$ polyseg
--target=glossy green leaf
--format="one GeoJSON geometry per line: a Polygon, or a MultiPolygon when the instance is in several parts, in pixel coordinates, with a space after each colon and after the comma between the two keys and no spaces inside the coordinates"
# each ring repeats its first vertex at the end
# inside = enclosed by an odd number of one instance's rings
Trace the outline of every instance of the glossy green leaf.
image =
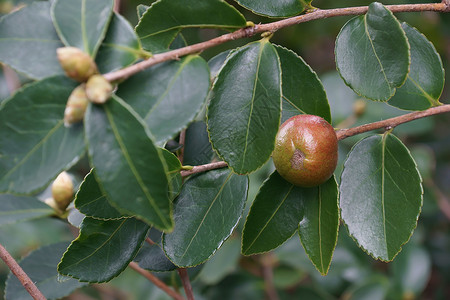
{"type": "Polygon", "coordinates": [[[90,105],[85,118],[85,127],[91,163],[95,168],[96,176],[100,185],[104,190],[111,204],[122,213],[133,215],[151,225],[163,230],[171,230],[173,226],[171,203],[168,197],[168,186],[167,170],[159,149],[154,146],[151,135],[141,118],[125,103],[120,99],[114,96],[103,106],[90,105]]]}
{"type": "Polygon", "coordinates": [[[181,163],[175,155],[169,151],[163,148],[160,148],[162,155],[167,167],[167,175],[169,182],[169,197],[172,202],[179,193],[181,189],[182,183],[182,177],[180,173],[181,167],[182,167],[181,163]]]}
{"type": "Polygon", "coordinates": [[[303,218],[299,226],[299,233],[300,239],[307,255],[317,269],[322,275],[326,275],[330,266],[333,254],[337,242],[339,223],[338,187],[335,178],[331,177],[328,181],[317,188],[318,190],[317,198],[312,201],[303,201],[304,211],[303,218]]]}
{"type": "Polygon", "coordinates": [[[136,11],[137,13],[138,19],[141,19],[142,17],[149,7],[149,6],[141,4],[140,4],[136,7],[136,11]]]}
{"type": "Polygon", "coordinates": [[[209,139],[205,122],[201,121],[192,123],[187,129],[185,137],[184,154],[184,164],[193,166],[211,163],[215,155],[210,142],[209,139]]]}
{"type": "Polygon", "coordinates": [[[422,34],[416,29],[406,23],[402,23],[402,27],[406,34],[411,50],[411,62],[410,71],[408,75],[407,80],[403,86],[397,90],[396,94],[389,100],[389,104],[402,109],[413,110],[424,110],[433,106],[440,105],[439,99],[442,93],[444,86],[444,71],[441,58],[431,42],[422,34]]]}
{"type": "Polygon", "coordinates": [[[83,133],[82,126],[78,124],[68,128],[64,126],[63,118],[66,102],[76,83],[62,76],[49,78],[28,85],[21,89],[13,96],[3,102],[0,108],[0,192],[11,193],[28,194],[41,189],[61,172],[75,163],[84,152],[85,144],[83,140],[83,133]]]}
{"type": "Polygon", "coordinates": [[[126,101],[145,121],[158,144],[162,144],[174,136],[182,129],[186,127],[189,122],[193,120],[205,101],[210,84],[208,67],[205,61],[199,56],[187,56],[181,60],[160,64],[138,73],[119,85],[117,95],[126,101]]]}
{"type": "Polygon", "coordinates": [[[372,275],[372,276],[358,283],[349,290],[346,294],[346,299],[353,300],[365,299],[376,300],[384,300],[391,297],[387,297],[389,285],[389,282],[387,278],[380,275],[372,275]]]}
{"type": "Polygon", "coordinates": [[[240,219],[247,198],[248,182],[248,177],[234,174],[228,169],[220,169],[207,172],[196,176],[185,182],[175,204],[174,212],[175,228],[172,233],[163,235],[163,248],[167,256],[175,265],[183,267],[195,266],[207,260],[222,244],[231,234],[240,219]]]}
{"type": "Polygon", "coordinates": [[[138,263],[141,268],[151,271],[158,272],[170,272],[178,268],[166,257],[161,245],[161,241],[162,233],[152,229],[149,233],[149,237],[155,244],[144,243],[144,244],[135,258],[134,261],[138,263]]]}
{"type": "Polygon", "coordinates": [[[331,117],[330,108],[324,88],[317,75],[304,60],[292,51],[280,46],[275,46],[281,63],[282,77],[282,93],[283,97],[282,108],[282,123],[293,116],[300,114],[310,114],[319,116],[331,123],[331,117]]]}
{"type": "Polygon", "coordinates": [[[212,81],[214,81],[220,70],[223,66],[228,56],[231,52],[231,50],[227,50],[215,56],[208,61],[208,64],[210,71],[212,81]]]}
{"type": "Polygon", "coordinates": [[[410,62],[409,45],[405,34],[398,21],[391,12],[378,2],[373,2],[370,6],[366,15],[353,18],[345,24],[337,38],[335,51],[337,68],[345,82],[350,87],[358,94],[369,99],[385,101],[393,96],[397,88],[404,83],[408,75],[410,62]]]}
{"type": "Polygon", "coordinates": [[[101,73],[107,73],[127,66],[135,62],[142,54],[141,46],[138,38],[130,24],[126,19],[119,14],[115,13],[112,18],[110,23],[104,40],[99,49],[96,61],[98,68],[101,73]]]}
{"type": "Polygon", "coordinates": [[[0,21],[0,61],[33,79],[40,79],[54,75],[64,73],[56,57],[56,49],[63,46],[53,26],[50,14],[50,2],[36,1],[19,10],[4,16],[0,21]]]}
{"type": "Polygon", "coordinates": [[[234,0],[244,7],[248,9],[257,14],[272,17],[287,17],[297,15],[301,13],[306,9],[310,8],[312,0],[286,0],[282,1],[264,0],[234,0]]]}
{"type": "Polygon", "coordinates": [[[75,197],[74,203],[76,208],[83,214],[89,217],[105,220],[112,219],[118,219],[124,217],[124,215],[120,213],[108,202],[106,194],[102,190],[98,183],[94,173],[95,173],[93,168],[86,176],[79,189],[75,197]]]}
{"type": "Polygon", "coordinates": [[[144,49],[148,50],[155,53],[166,51],[179,32],[185,28],[200,27],[217,28],[229,30],[235,30],[246,26],[246,19],[234,7],[221,0],[198,0],[194,2],[187,2],[183,0],[160,0],[153,3],[150,7],[143,15],[139,23],[136,27],[136,32],[140,38],[144,49]]]}
{"type": "MultiPolygon", "coordinates": [[[[67,248],[69,243],[67,242],[61,242],[56,244],[52,244],[41,248],[34,251],[21,260],[19,264],[25,272],[47,299],[58,299],[66,296],[76,289],[87,284],[71,278],[63,278],[57,271],[57,266],[63,254],[67,248]]],[[[16,277],[11,272],[8,276],[6,283],[6,291],[5,299],[24,300],[32,299],[30,295],[16,277]]]]}
{"type": "Polygon", "coordinates": [[[122,219],[118,220],[99,220],[87,217],[83,221],[80,230],[80,234],[72,243],[64,254],[58,266],[58,272],[64,275],[79,279],[84,282],[106,282],[117,276],[127,267],[131,260],[135,257],[145,238],[149,228],[146,224],[133,218],[122,219]]]}
{"type": "Polygon", "coordinates": [[[421,178],[415,163],[406,147],[394,136],[390,134],[371,136],[362,140],[354,146],[345,163],[341,178],[340,195],[341,216],[347,227],[350,234],[362,248],[375,258],[385,261],[390,261],[397,255],[401,248],[409,239],[416,227],[422,204],[422,191],[421,178]]]}
{"type": "Polygon", "coordinates": [[[295,233],[303,216],[303,210],[304,202],[309,201],[316,201],[317,195],[317,189],[310,189],[298,187],[286,181],[275,171],[271,175],[263,184],[252,205],[246,220],[242,238],[242,254],[247,255],[255,254],[269,251],[281,245],[295,233]]]}
{"type": "Polygon", "coordinates": [[[36,198],[32,197],[18,196],[4,194],[0,196],[0,226],[38,218],[49,216],[53,214],[54,210],[36,198]]]}
{"type": "Polygon", "coordinates": [[[216,80],[210,94],[211,99],[208,108],[208,130],[213,147],[222,159],[238,174],[244,174],[252,172],[262,166],[269,158],[274,148],[276,134],[280,123],[281,99],[281,72],[279,59],[275,48],[266,40],[251,43],[231,53],[216,80]]]}
{"type": "Polygon", "coordinates": [[[113,13],[114,0],[54,0],[52,6],[51,11],[54,24],[59,36],[65,45],[79,48],[94,58],[105,36],[111,18],[113,13]]]}

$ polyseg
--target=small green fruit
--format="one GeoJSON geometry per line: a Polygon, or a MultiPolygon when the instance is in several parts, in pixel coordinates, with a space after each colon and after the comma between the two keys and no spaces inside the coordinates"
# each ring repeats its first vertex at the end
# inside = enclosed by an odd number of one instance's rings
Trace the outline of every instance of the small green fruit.
{"type": "Polygon", "coordinates": [[[292,184],[303,187],[312,187],[320,185],[329,179],[332,175],[336,167],[338,158],[338,140],[334,128],[326,121],[320,117],[312,115],[298,115],[289,119],[282,124],[277,134],[275,148],[272,156],[276,169],[281,176],[292,184]]]}
{"type": "Polygon", "coordinates": [[[93,59],[86,53],[79,49],[75,47],[63,47],[57,49],[57,56],[60,63],[67,76],[80,82],[84,82],[93,75],[97,73],[97,67],[93,59]]]}
{"type": "Polygon", "coordinates": [[[85,89],[85,84],[81,84],[81,85],[75,88],[72,92],[68,99],[65,110],[64,115],[64,123],[67,127],[75,123],[82,121],[84,117],[89,101],[86,94],[85,89]]]}
{"type": "Polygon", "coordinates": [[[67,172],[61,172],[54,181],[51,190],[54,201],[58,207],[61,211],[65,211],[66,209],[73,199],[73,188],[74,188],[72,180],[70,176],[67,172]]]}
{"type": "Polygon", "coordinates": [[[98,104],[102,104],[106,102],[111,96],[112,90],[113,92],[113,87],[110,82],[106,80],[103,76],[99,75],[94,75],[90,77],[86,85],[86,94],[89,100],[94,103],[98,104]]]}

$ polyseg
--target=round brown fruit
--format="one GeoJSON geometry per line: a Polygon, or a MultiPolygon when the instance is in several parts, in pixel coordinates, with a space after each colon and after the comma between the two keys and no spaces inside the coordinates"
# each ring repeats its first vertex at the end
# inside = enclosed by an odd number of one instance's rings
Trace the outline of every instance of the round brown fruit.
{"type": "Polygon", "coordinates": [[[334,128],[325,120],[319,116],[311,115],[297,115],[289,119],[282,124],[277,134],[275,148],[272,155],[273,161],[278,172],[284,179],[295,185],[303,187],[312,187],[320,185],[329,179],[332,175],[336,167],[338,158],[338,140],[334,128]]]}

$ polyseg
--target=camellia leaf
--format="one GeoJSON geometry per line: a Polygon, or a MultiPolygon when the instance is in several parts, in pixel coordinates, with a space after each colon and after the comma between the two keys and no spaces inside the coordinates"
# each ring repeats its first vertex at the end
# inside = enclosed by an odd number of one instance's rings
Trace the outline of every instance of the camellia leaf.
{"type": "MultiPolygon", "coordinates": [[[[68,295],[74,290],[87,284],[71,278],[63,278],[57,271],[57,266],[64,252],[67,249],[69,242],[60,242],[60,243],[48,245],[32,252],[18,263],[47,299],[59,299],[68,295]]],[[[6,292],[5,299],[23,300],[31,298],[27,291],[16,277],[11,272],[8,276],[6,283],[6,292]]]]}
{"type": "Polygon", "coordinates": [[[394,136],[389,134],[371,136],[362,140],[354,146],[345,163],[343,172],[341,177],[340,194],[341,217],[347,226],[350,233],[359,245],[375,258],[385,261],[390,261],[397,255],[401,248],[409,239],[416,227],[422,204],[422,191],[421,178],[415,163],[406,147],[394,136]]]}
{"type": "Polygon", "coordinates": [[[442,93],[444,86],[444,71],[441,58],[431,42],[422,34],[416,29],[403,22],[402,27],[406,34],[411,48],[411,62],[410,71],[408,75],[407,80],[403,86],[397,90],[396,94],[389,100],[389,104],[402,109],[413,110],[424,110],[433,106],[440,105],[439,99],[442,93]]]}
{"type": "Polygon", "coordinates": [[[225,51],[220,53],[212,58],[208,61],[208,65],[210,70],[211,80],[214,81],[220,70],[224,64],[228,56],[231,52],[231,50],[227,50],[225,51]]]}
{"type": "Polygon", "coordinates": [[[298,187],[284,180],[275,170],[263,184],[252,205],[246,220],[242,238],[242,254],[246,255],[250,255],[269,251],[281,245],[295,233],[303,216],[303,207],[305,202],[310,201],[316,201],[318,190],[298,187]]]}
{"type": "Polygon", "coordinates": [[[76,124],[68,128],[64,126],[63,120],[66,103],[69,96],[76,84],[71,80],[63,76],[49,78],[27,85],[10,98],[2,102],[0,109],[0,192],[7,193],[28,194],[41,189],[62,171],[68,168],[78,160],[84,151],[85,145],[83,138],[82,125],[76,124]]]}
{"type": "Polygon", "coordinates": [[[16,70],[34,79],[40,79],[51,76],[64,73],[56,57],[56,49],[63,46],[54,28],[50,14],[50,2],[36,1],[21,9],[7,15],[0,19],[0,61],[10,66],[16,70]]]}
{"type": "Polygon", "coordinates": [[[138,73],[119,85],[117,95],[126,101],[145,121],[158,144],[162,144],[175,135],[191,121],[192,121],[202,106],[206,99],[210,83],[208,65],[200,56],[187,56],[181,60],[160,64],[138,73]]]}
{"type": "Polygon", "coordinates": [[[194,177],[185,182],[176,201],[174,212],[175,228],[172,233],[163,235],[163,249],[170,260],[176,265],[182,267],[188,267],[197,265],[207,260],[222,244],[231,234],[240,219],[247,198],[248,182],[248,177],[234,174],[228,169],[210,171],[194,177]]]}
{"type": "Polygon", "coordinates": [[[61,261],[58,266],[58,272],[64,275],[76,278],[83,282],[106,282],[119,275],[128,265],[137,253],[143,242],[150,227],[142,222],[133,218],[129,218],[117,220],[101,220],[85,217],[80,228],[80,234],[72,243],[64,254],[61,261]]]}
{"type": "Polygon", "coordinates": [[[131,64],[143,55],[139,39],[138,38],[133,29],[127,20],[119,14],[115,13],[112,18],[107,31],[105,38],[99,49],[96,61],[98,68],[101,73],[107,73],[122,68],[131,64]]]}
{"type": "Polygon", "coordinates": [[[330,266],[333,254],[337,241],[339,225],[338,185],[333,175],[328,181],[316,188],[318,190],[317,199],[310,201],[303,201],[304,211],[303,218],[299,226],[299,233],[300,239],[307,255],[317,269],[322,275],[326,275],[330,266]]]}
{"type": "Polygon", "coordinates": [[[211,163],[215,155],[211,145],[209,139],[205,122],[201,121],[197,121],[199,122],[194,122],[187,128],[185,137],[184,154],[184,164],[193,166],[211,163]]]}
{"type": "Polygon", "coordinates": [[[337,68],[345,82],[350,87],[358,94],[369,99],[375,100],[386,101],[393,96],[397,88],[404,84],[408,74],[410,61],[409,46],[405,33],[402,29],[400,24],[393,14],[380,3],[375,2],[370,5],[366,15],[353,18],[345,24],[337,38],[335,52],[337,68]]]}
{"type": "Polygon", "coordinates": [[[141,268],[151,271],[158,272],[168,272],[174,270],[178,268],[166,257],[161,245],[161,241],[162,233],[157,231],[152,228],[149,233],[149,238],[152,240],[153,244],[148,243],[144,243],[144,244],[135,258],[134,261],[138,263],[141,268]]]}
{"type": "Polygon", "coordinates": [[[138,19],[141,19],[142,17],[149,7],[149,6],[141,4],[140,4],[136,7],[138,19]]]}
{"type": "Polygon", "coordinates": [[[99,47],[105,36],[111,18],[113,13],[114,0],[54,0],[51,11],[54,24],[59,36],[65,45],[79,48],[93,57],[95,57],[99,47]]]}
{"type": "Polygon", "coordinates": [[[92,105],[88,110],[85,119],[85,127],[91,163],[95,168],[96,176],[100,185],[104,190],[111,204],[122,213],[133,215],[151,225],[163,230],[171,230],[173,226],[171,202],[168,197],[168,182],[166,166],[158,148],[154,146],[150,133],[140,117],[125,103],[120,99],[114,96],[103,106],[92,105]]]}
{"type": "Polygon", "coordinates": [[[281,101],[281,72],[279,60],[276,49],[265,39],[247,45],[232,52],[218,75],[210,94],[211,98],[207,113],[209,134],[213,147],[222,159],[226,161],[233,171],[239,174],[246,174],[259,168],[268,160],[274,148],[275,140],[280,121],[281,101]]]}
{"type": "Polygon", "coordinates": [[[282,76],[282,92],[283,96],[282,109],[282,123],[293,116],[300,114],[308,114],[317,115],[323,118],[331,124],[331,116],[330,109],[324,88],[317,75],[304,60],[292,51],[280,46],[275,46],[281,62],[282,76]]]}
{"type": "Polygon", "coordinates": [[[49,216],[53,214],[54,210],[47,205],[40,201],[36,198],[32,197],[18,196],[4,194],[0,196],[0,226],[2,225],[11,224],[23,221],[49,216]]]}
{"type": "Polygon", "coordinates": [[[229,30],[235,30],[246,26],[246,21],[243,15],[233,7],[224,1],[220,0],[198,0],[194,2],[187,2],[183,0],[160,0],[153,3],[145,12],[136,27],[136,31],[141,40],[144,49],[148,50],[155,53],[167,51],[170,45],[182,28],[200,27],[217,28],[229,30]]]}
{"type": "Polygon", "coordinates": [[[282,1],[262,0],[234,0],[244,7],[248,9],[257,14],[272,17],[287,17],[296,15],[302,13],[306,9],[310,8],[312,0],[286,0],[282,1]]]}

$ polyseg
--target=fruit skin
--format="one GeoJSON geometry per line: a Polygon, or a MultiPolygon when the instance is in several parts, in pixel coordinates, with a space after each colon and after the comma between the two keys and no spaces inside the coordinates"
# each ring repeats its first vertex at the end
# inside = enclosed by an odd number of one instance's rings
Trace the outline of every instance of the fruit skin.
{"type": "Polygon", "coordinates": [[[312,187],[320,185],[329,179],[332,175],[336,167],[338,158],[338,140],[334,128],[327,121],[320,117],[313,115],[297,115],[287,120],[281,125],[276,137],[276,142],[274,151],[272,155],[273,161],[277,170],[281,176],[292,184],[303,187],[312,187]]]}
{"type": "Polygon", "coordinates": [[[74,193],[73,192],[73,188],[74,188],[72,180],[70,176],[67,172],[61,172],[54,181],[51,189],[52,193],[52,197],[58,208],[63,212],[68,206],[72,202],[74,193]]]}
{"type": "Polygon", "coordinates": [[[88,99],[92,102],[98,104],[102,104],[106,102],[111,96],[113,89],[113,87],[110,82],[106,80],[103,76],[99,75],[94,75],[89,78],[86,84],[86,94],[88,99]]]}
{"type": "Polygon", "coordinates": [[[96,64],[92,58],[86,53],[79,49],[75,47],[63,47],[57,49],[57,56],[60,63],[67,76],[80,82],[84,82],[90,78],[94,74],[98,73],[96,64]]]}
{"type": "Polygon", "coordinates": [[[86,94],[85,89],[85,84],[82,84],[74,89],[68,99],[65,110],[64,115],[64,122],[65,126],[69,126],[75,123],[82,121],[84,117],[89,101],[86,94]]]}

